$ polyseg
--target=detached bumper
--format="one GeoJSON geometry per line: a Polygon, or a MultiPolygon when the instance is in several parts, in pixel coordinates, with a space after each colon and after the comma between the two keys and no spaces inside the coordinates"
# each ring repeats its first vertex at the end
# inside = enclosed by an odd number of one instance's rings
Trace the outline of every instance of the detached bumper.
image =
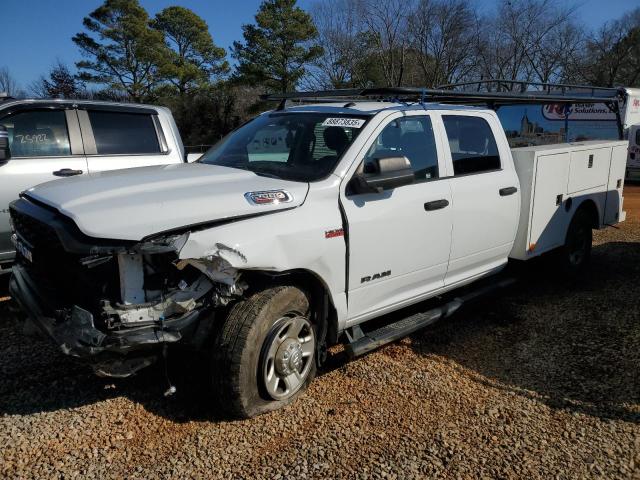
{"type": "Polygon", "coordinates": [[[162,344],[174,343],[192,335],[196,329],[201,312],[195,309],[181,317],[165,321],[163,326],[153,325],[125,329],[106,333],[96,328],[92,314],[76,305],[62,318],[53,311],[46,299],[31,280],[23,266],[15,265],[10,283],[10,293],[27,314],[30,320],[66,354],[91,360],[100,365],[99,373],[116,376],[126,376],[151,363],[146,361],[142,362],[140,356],[146,354],[153,354],[156,347],[162,344]],[[123,355],[132,357],[130,362],[123,363],[123,355]],[[117,367],[117,373],[110,371],[109,366],[117,367]]]}

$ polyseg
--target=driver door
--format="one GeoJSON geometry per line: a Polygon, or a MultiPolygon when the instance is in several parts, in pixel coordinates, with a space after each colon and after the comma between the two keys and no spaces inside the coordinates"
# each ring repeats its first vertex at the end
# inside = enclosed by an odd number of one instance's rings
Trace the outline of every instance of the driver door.
{"type": "Polygon", "coordinates": [[[365,150],[358,170],[366,169],[366,164],[377,158],[404,156],[410,161],[415,177],[415,183],[376,193],[353,194],[347,183],[341,200],[348,224],[349,259],[348,278],[348,324],[354,324],[414,302],[443,287],[449,259],[452,229],[451,192],[446,173],[441,136],[435,132],[431,115],[404,115],[382,124],[373,136],[374,140],[365,150]]]}

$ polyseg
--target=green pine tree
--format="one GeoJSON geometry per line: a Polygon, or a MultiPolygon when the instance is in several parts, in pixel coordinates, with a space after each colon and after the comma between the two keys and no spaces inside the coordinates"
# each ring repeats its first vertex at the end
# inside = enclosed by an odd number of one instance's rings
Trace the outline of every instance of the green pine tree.
{"type": "Polygon", "coordinates": [[[160,65],[160,74],[176,88],[180,94],[184,94],[208,82],[212,76],[218,75],[228,72],[229,66],[225,59],[226,53],[224,49],[215,45],[206,22],[192,11],[186,8],[177,6],[171,6],[158,13],[152,23],[152,27],[163,33],[169,50],[169,54],[160,65]]]}
{"type": "Polygon", "coordinates": [[[242,82],[252,85],[260,85],[273,92],[285,92],[294,89],[305,73],[305,65],[318,58],[322,53],[322,47],[310,44],[318,35],[310,15],[296,5],[296,0],[264,0],[255,16],[256,24],[243,25],[244,42],[234,42],[233,56],[238,62],[235,77],[242,82]]]}
{"type": "Polygon", "coordinates": [[[147,96],[160,79],[157,66],[163,59],[169,55],[161,32],[150,28],[148,15],[145,9],[141,7],[137,0],[105,0],[104,4],[99,7],[83,20],[83,25],[90,33],[81,32],[71,38],[86,58],[76,64],[80,72],[80,79],[94,83],[107,84],[107,89],[124,93],[135,101],[141,101],[147,96]]]}

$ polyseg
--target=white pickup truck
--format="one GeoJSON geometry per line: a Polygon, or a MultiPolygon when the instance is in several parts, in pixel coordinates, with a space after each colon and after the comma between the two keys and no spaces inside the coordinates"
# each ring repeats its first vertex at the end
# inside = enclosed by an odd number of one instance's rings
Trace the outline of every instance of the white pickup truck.
{"type": "Polygon", "coordinates": [[[179,133],[169,108],[156,106],[87,100],[44,99],[16,99],[0,96],[0,275],[10,272],[16,249],[10,242],[9,203],[18,198],[19,193],[29,187],[55,179],[101,171],[185,162],[185,153],[179,133]]]}
{"type": "Polygon", "coordinates": [[[164,357],[169,346],[191,348],[208,355],[212,368],[210,379],[220,408],[237,417],[253,416],[289,404],[308,386],[330,345],[343,340],[354,357],[452,313],[470,294],[388,325],[371,327],[369,320],[469,284],[503,269],[510,258],[525,260],[559,248],[558,260],[567,271],[583,269],[591,251],[592,231],[624,220],[622,192],[628,144],[621,140],[511,149],[496,113],[491,109],[438,103],[351,101],[288,106],[264,113],[224,138],[196,163],[100,173],[53,182],[29,189],[10,207],[19,258],[11,282],[11,292],[30,317],[65,353],[89,359],[99,375],[126,376],[164,357]]]}

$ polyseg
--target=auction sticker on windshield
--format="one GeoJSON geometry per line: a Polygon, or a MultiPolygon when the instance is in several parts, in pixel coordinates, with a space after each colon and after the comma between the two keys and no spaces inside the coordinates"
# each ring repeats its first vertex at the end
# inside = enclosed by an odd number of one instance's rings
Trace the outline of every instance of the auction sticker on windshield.
{"type": "Polygon", "coordinates": [[[361,128],[366,121],[362,119],[350,118],[330,117],[330,118],[325,119],[321,126],[335,126],[355,128],[361,128]]]}

